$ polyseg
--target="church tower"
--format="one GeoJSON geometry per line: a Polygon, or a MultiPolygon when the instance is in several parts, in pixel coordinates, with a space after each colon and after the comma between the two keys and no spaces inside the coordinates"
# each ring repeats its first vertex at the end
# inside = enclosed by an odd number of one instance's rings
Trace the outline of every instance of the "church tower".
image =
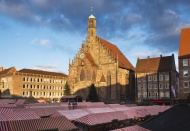
{"type": "Polygon", "coordinates": [[[96,36],[96,19],[93,15],[92,12],[93,12],[91,7],[91,14],[88,19],[88,38],[91,38],[96,36]]]}

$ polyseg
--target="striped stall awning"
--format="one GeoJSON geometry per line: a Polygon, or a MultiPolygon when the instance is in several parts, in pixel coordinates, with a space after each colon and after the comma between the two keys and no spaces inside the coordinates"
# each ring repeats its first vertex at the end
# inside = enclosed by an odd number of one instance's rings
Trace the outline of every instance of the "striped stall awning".
{"type": "MultiPolygon", "coordinates": [[[[11,131],[32,131],[43,130],[58,129],[59,131],[70,130],[76,129],[77,127],[73,124],[66,118],[63,116],[59,116],[61,117],[53,117],[37,119],[27,120],[11,121],[8,122],[10,130],[11,131]]],[[[7,130],[3,130],[1,131],[5,131],[7,130]]]]}
{"type": "Polygon", "coordinates": [[[74,120],[80,118],[89,114],[87,111],[79,109],[75,110],[60,110],[53,114],[52,115],[51,117],[59,116],[60,115],[64,116],[68,119],[70,120],[74,120]]]}
{"type": "Polygon", "coordinates": [[[11,131],[9,127],[8,121],[0,121],[0,131],[11,131]]]}
{"type": "Polygon", "coordinates": [[[123,113],[122,111],[116,111],[116,112],[96,113],[90,114],[75,120],[77,122],[83,123],[89,125],[94,125],[99,124],[106,123],[110,122],[115,119],[122,120],[128,119],[127,118],[123,113]]]}
{"type": "Polygon", "coordinates": [[[135,126],[131,126],[123,128],[112,130],[110,131],[151,131],[149,130],[144,128],[137,125],[133,125],[135,126]]]}
{"type": "Polygon", "coordinates": [[[14,111],[10,108],[0,108],[0,113],[10,113],[14,111]]]}
{"type": "Polygon", "coordinates": [[[86,110],[90,113],[103,113],[106,112],[104,113],[109,112],[114,112],[115,110],[111,108],[107,107],[103,107],[99,108],[86,108],[86,110]]]}
{"type": "Polygon", "coordinates": [[[125,115],[126,115],[128,119],[132,118],[132,119],[136,117],[138,117],[138,115],[137,111],[133,109],[131,109],[123,111],[125,115]]]}
{"type": "Polygon", "coordinates": [[[2,112],[0,115],[0,121],[6,121],[19,120],[23,120],[36,119],[40,119],[40,117],[34,112],[30,111],[26,111],[24,112],[19,112],[5,113],[3,114],[2,112]]]}

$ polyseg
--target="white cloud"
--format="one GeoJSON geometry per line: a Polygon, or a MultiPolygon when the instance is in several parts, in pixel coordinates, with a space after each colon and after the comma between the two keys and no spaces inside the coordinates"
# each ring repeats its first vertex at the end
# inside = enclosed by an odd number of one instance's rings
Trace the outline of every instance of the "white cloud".
{"type": "Polygon", "coordinates": [[[34,38],[31,42],[31,44],[39,44],[44,46],[52,43],[51,42],[51,41],[47,39],[41,39],[41,40],[37,38],[34,38]]]}
{"type": "Polygon", "coordinates": [[[150,51],[137,52],[133,55],[136,57],[143,58],[147,58],[148,56],[153,57],[158,57],[163,53],[161,51],[157,50],[154,50],[150,51]]]}
{"type": "Polygon", "coordinates": [[[32,68],[35,69],[36,69],[48,71],[55,71],[59,66],[59,64],[55,63],[47,65],[34,65],[36,66],[32,68]]]}
{"type": "Polygon", "coordinates": [[[40,39],[40,44],[43,45],[47,45],[51,43],[51,41],[47,39],[42,39],[41,41],[40,39]]]}

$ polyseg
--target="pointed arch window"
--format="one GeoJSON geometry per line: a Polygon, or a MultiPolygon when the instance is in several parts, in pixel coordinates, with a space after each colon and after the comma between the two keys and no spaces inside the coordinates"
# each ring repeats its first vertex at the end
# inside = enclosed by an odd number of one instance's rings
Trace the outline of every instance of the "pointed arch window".
{"type": "Polygon", "coordinates": [[[82,68],[80,75],[80,81],[84,81],[85,79],[85,73],[83,69],[82,68]]]}
{"type": "Polygon", "coordinates": [[[96,76],[95,71],[93,71],[92,77],[92,81],[93,79],[95,82],[96,76]]]}
{"type": "Polygon", "coordinates": [[[87,80],[91,80],[91,74],[90,70],[87,70],[87,80]]]}

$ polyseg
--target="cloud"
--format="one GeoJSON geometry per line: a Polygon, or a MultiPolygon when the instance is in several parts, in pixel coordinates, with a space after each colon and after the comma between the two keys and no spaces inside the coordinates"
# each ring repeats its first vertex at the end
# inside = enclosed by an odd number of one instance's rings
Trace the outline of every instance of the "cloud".
{"type": "Polygon", "coordinates": [[[51,41],[47,39],[42,39],[41,41],[40,39],[40,44],[43,45],[47,45],[51,43],[51,41]]]}
{"type": "Polygon", "coordinates": [[[36,66],[32,68],[34,69],[37,69],[49,71],[55,71],[59,66],[59,64],[55,63],[57,64],[44,65],[34,65],[36,66]]]}
{"type": "Polygon", "coordinates": [[[33,38],[35,39],[31,40],[31,44],[39,44],[43,46],[48,45],[52,43],[51,40],[47,39],[43,39],[33,38]]]}
{"type": "Polygon", "coordinates": [[[148,56],[151,57],[158,57],[163,53],[160,51],[155,49],[155,50],[144,52],[137,52],[132,56],[142,58],[147,58],[148,56]]]}
{"type": "MultiPolygon", "coordinates": [[[[37,27],[42,26],[50,28],[54,31],[62,32],[64,33],[66,32],[71,34],[76,33],[81,34],[82,37],[86,33],[87,19],[90,14],[90,7],[93,6],[94,10],[93,14],[94,14],[97,20],[97,33],[100,37],[104,38],[108,41],[114,37],[117,37],[121,39],[126,41],[129,39],[138,39],[143,36],[136,35],[139,33],[134,33],[127,36],[128,32],[137,27],[145,33],[142,34],[148,34],[142,43],[141,41],[137,44],[147,45],[154,49],[159,48],[167,48],[166,52],[170,52],[178,50],[179,39],[180,33],[180,29],[186,27],[190,27],[190,20],[189,16],[190,12],[190,7],[189,9],[190,1],[188,0],[183,0],[181,1],[177,0],[169,1],[165,0],[155,1],[146,0],[142,1],[126,0],[119,1],[111,0],[86,1],[82,0],[35,0],[31,1],[15,0],[0,0],[0,13],[27,25],[37,27]]],[[[50,41],[41,41],[40,44],[46,45],[50,41]]]]}

